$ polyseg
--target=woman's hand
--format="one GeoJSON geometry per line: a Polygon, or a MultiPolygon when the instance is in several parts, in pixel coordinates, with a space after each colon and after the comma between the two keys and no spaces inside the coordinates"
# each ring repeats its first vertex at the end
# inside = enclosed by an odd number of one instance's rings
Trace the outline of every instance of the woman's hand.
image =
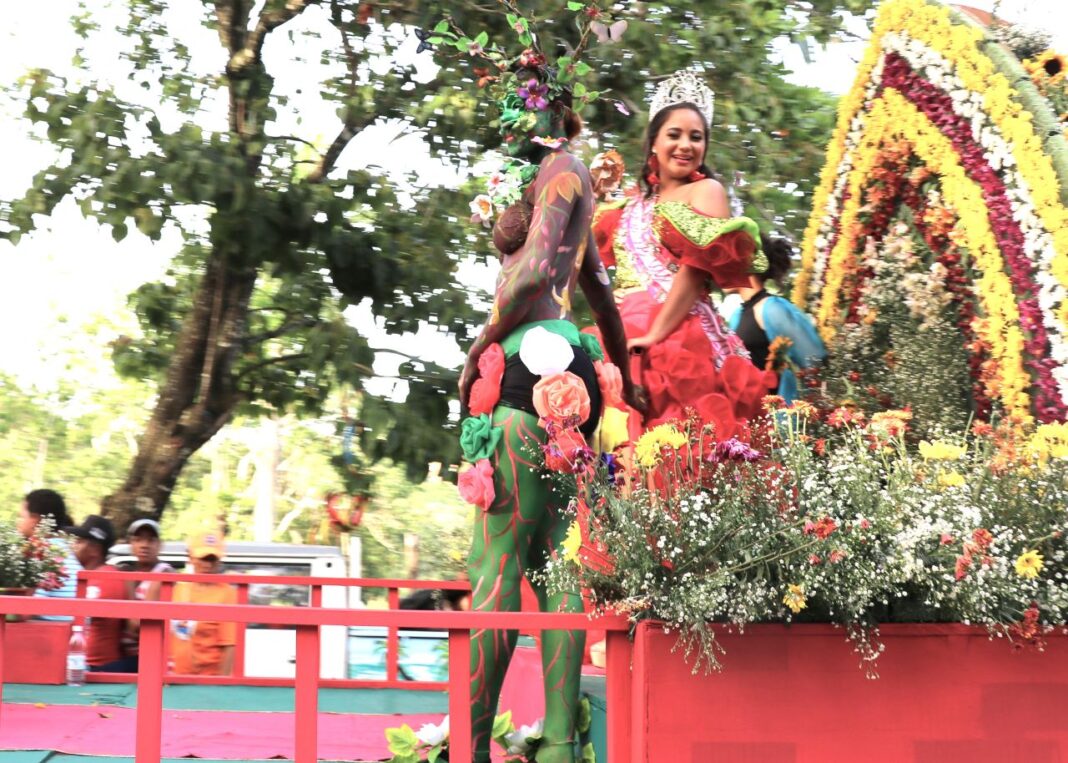
{"type": "Polygon", "coordinates": [[[659,342],[657,337],[652,334],[647,334],[643,336],[632,338],[627,341],[627,351],[633,354],[640,354],[659,342]]]}

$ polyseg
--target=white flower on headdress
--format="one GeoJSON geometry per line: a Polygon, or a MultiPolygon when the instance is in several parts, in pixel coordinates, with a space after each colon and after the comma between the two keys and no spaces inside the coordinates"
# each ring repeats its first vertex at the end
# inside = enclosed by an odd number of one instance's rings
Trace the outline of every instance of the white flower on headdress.
{"type": "Polygon", "coordinates": [[[531,137],[531,142],[553,149],[559,148],[569,141],[566,137],[550,138],[546,138],[539,136],[531,137]]]}
{"type": "Polygon", "coordinates": [[[489,194],[493,195],[497,192],[507,179],[506,175],[499,171],[494,171],[487,179],[487,187],[489,194]]]}
{"type": "Polygon", "coordinates": [[[493,215],[493,202],[489,195],[485,194],[480,194],[473,199],[470,204],[470,209],[472,213],[472,222],[480,222],[488,226],[489,222],[493,215]]]}
{"type": "Polygon", "coordinates": [[[528,330],[522,340],[519,352],[521,360],[531,373],[540,376],[561,373],[567,369],[574,359],[574,352],[569,342],[564,338],[539,326],[528,330]]]}

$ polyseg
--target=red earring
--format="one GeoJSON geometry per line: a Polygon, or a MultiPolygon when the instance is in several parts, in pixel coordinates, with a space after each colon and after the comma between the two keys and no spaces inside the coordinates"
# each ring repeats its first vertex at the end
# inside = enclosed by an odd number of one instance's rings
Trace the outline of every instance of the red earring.
{"type": "Polygon", "coordinates": [[[649,168],[649,172],[646,176],[646,180],[650,186],[656,186],[660,184],[660,179],[658,175],[659,165],[657,156],[655,154],[651,154],[649,159],[647,162],[647,167],[649,168]]]}
{"type": "Polygon", "coordinates": [[[688,181],[695,182],[706,178],[706,175],[699,170],[695,170],[688,175],[688,181]]]}

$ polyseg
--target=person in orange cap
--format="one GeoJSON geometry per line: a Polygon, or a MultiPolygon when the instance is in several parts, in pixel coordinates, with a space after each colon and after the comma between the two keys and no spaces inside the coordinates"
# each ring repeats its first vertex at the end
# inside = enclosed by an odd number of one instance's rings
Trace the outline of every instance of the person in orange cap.
{"type": "MultiPolygon", "coordinates": [[[[236,627],[234,623],[190,620],[172,620],[171,653],[172,669],[174,673],[200,675],[228,675],[232,672],[236,627]]],[[[225,554],[225,542],[220,530],[197,534],[188,542],[189,571],[198,574],[220,574],[225,554]]],[[[235,587],[224,583],[183,581],[175,584],[172,600],[176,602],[203,604],[237,604],[237,595],[235,587]]]]}

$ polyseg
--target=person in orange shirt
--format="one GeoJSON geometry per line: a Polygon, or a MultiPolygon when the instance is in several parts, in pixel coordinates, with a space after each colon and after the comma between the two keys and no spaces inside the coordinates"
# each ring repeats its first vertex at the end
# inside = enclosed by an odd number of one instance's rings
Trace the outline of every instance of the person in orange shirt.
{"type": "MultiPolygon", "coordinates": [[[[171,620],[171,657],[174,673],[201,675],[229,675],[232,671],[236,628],[233,622],[171,620]]],[[[197,574],[221,573],[225,550],[225,544],[221,533],[217,531],[200,534],[191,539],[188,545],[190,571],[197,574]]],[[[174,602],[205,604],[237,604],[237,593],[233,586],[222,583],[179,582],[175,585],[172,598],[174,602]]]]}

